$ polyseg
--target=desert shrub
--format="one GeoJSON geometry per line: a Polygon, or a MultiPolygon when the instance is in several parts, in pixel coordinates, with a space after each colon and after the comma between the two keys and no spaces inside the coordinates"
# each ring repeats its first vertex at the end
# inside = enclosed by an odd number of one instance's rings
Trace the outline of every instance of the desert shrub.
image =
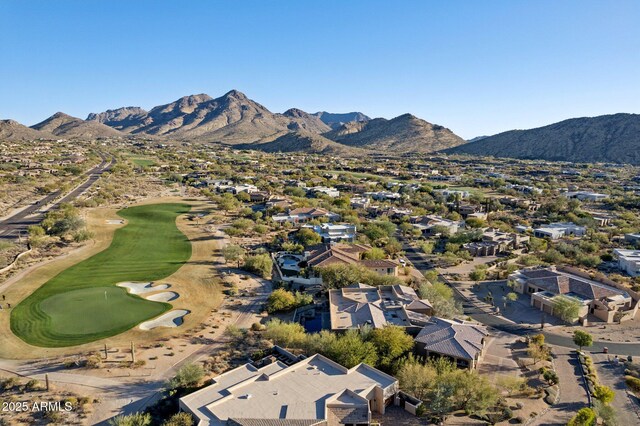
{"type": "Polygon", "coordinates": [[[558,383],[559,382],[559,378],[556,372],[552,370],[547,370],[543,373],[543,377],[549,384],[550,385],[554,385],[558,383]]]}
{"type": "Polygon", "coordinates": [[[0,380],[0,389],[5,390],[10,390],[14,387],[19,385],[20,383],[19,379],[18,379],[14,377],[4,379],[0,380]]]}
{"type": "Polygon", "coordinates": [[[94,233],[86,229],[82,229],[73,233],[73,240],[76,242],[80,242],[88,240],[94,237],[94,233]]]}
{"type": "Polygon", "coordinates": [[[567,426],[591,426],[595,424],[596,420],[596,414],[593,409],[589,408],[581,408],[576,414],[567,424],[567,426]]]}
{"type": "Polygon", "coordinates": [[[252,324],[251,329],[253,331],[263,331],[267,328],[266,327],[265,325],[258,322],[256,322],[252,324]]]}
{"type": "Polygon", "coordinates": [[[151,425],[152,421],[151,415],[148,413],[136,413],[128,415],[121,415],[114,418],[109,421],[109,426],[147,426],[151,425]]]}
{"type": "Polygon", "coordinates": [[[193,418],[190,414],[185,412],[181,412],[174,415],[164,422],[161,426],[193,426],[193,418]]]}
{"type": "Polygon", "coordinates": [[[40,383],[38,380],[32,379],[27,382],[25,386],[25,389],[29,391],[33,391],[40,390],[41,388],[40,383]]]}
{"type": "Polygon", "coordinates": [[[245,259],[244,269],[248,271],[252,272],[264,278],[269,278],[271,274],[273,263],[270,256],[267,254],[259,254],[255,255],[249,256],[245,259]]]}
{"type": "Polygon", "coordinates": [[[56,424],[60,423],[63,419],[62,413],[58,411],[52,410],[50,411],[46,411],[44,415],[44,418],[51,424],[56,424]]]}
{"type": "Polygon", "coordinates": [[[99,356],[91,355],[93,356],[89,356],[86,360],[85,365],[88,368],[99,368],[101,364],[101,360],[99,356]]]}
{"type": "Polygon", "coordinates": [[[78,399],[75,397],[71,396],[66,398],[65,398],[64,402],[67,403],[69,403],[74,408],[78,406],[78,399]]]}
{"type": "Polygon", "coordinates": [[[640,392],[640,379],[637,378],[632,376],[626,376],[625,378],[625,382],[629,388],[635,392],[640,392]]]}
{"type": "Polygon", "coordinates": [[[168,388],[173,390],[181,388],[187,388],[196,386],[204,376],[204,371],[201,365],[195,364],[186,364],[180,368],[176,374],[168,383],[168,388]]]}
{"type": "Polygon", "coordinates": [[[291,292],[284,289],[275,289],[268,298],[266,309],[268,313],[272,313],[291,310],[298,307],[310,304],[313,302],[313,297],[310,295],[298,292],[291,292]]]}

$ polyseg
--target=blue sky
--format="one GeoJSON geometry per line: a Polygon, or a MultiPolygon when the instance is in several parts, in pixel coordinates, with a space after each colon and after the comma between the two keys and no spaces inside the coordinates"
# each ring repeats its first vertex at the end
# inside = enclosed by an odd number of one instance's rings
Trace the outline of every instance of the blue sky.
{"type": "Polygon", "coordinates": [[[85,118],[88,113],[132,105],[148,108],[186,95],[203,92],[216,97],[235,87],[276,113],[295,106],[310,112],[325,110],[333,112],[360,111],[372,116],[392,117],[408,112],[442,125],[467,138],[517,128],[531,128],[572,117],[640,111],[640,1],[541,0],[469,1],[353,1],[144,1],[138,0],[42,1],[0,0],[0,118],[12,118],[30,126],[58,111],[85,118]]]}

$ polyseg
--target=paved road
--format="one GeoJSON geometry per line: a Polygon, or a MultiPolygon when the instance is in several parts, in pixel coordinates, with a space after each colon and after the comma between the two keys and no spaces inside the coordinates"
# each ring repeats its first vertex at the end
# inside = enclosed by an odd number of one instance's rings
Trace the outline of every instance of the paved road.
{"type": "Polygon", "coordinates": [[[554,349],[554,365],[559,378],[560,391],[558,403],[550,407],[549,411],[538,418],[531,424],[537,426],[566,425],[569,420],[573,417],[578,410],[587,406],[588,397],[586,388],[582,377],[578,360],[576,354],[571,351],[568,348],[560,347],[554,349]]]}
{"type": "Polygon", "coordinates": [[[593,359],[600,382],[614,390],[615,397],[611,404],[617,415],[617,422],[619,426],[632,426],[640,424],[640,408],[635,401],[635,396],[628,394],[626,386],[624,382],[624,367],[621,363],[617,365],[607,359],[607,355],[601,354],[594,354],[593,359]]]}
{"type": "MultiPolygon", "coordinates": [[[[541,332],[540,327],[516,324],[501,317],[488,313],[463,296],[458,290],[455,285],[441,275],[438,277],[455,290],[458,297],[463,304],[464,314],[469,316],[479,322],[495,329],[521,336],[529,334],[537,334],[541,332]]],[[[602,352],[606,346],[611,354],[640,356],[640,343],[619,343],[599,341],[594,341],[593,345],[586,350],[592,352],[602,352]]],[[[420,251],[410,246],[405,239],[401,239],[406,258],[421,272],[425,272],[429,270],[434,269],[434,265],[429,262],[420,251]]],[[[576,345],[573,342],[571,337],[542,331],[545,336],[545,340],[548,344],[575,349],[576,345]]]]}
{"type": "MultiPolygon", "coordinates": [[[[62,191],[60,190],[48,195],[8,218],[0,222],[0,239],[13,239],[18,238],[21,233],[26,233],[28,226],[40,223],[44,217],[44,213],[40,210],[62,196],[62,191]]],[[[98,165],[85,173],[83,176],[87,177],[87,180],[56,202],[52,208],[59,206],[62,203],[70,202],[86,191],[90,187],[99,179],[104,172],[110,170],[113,164],[113,158],[109,159],[101,153],[102,162],[98,165]]]]}

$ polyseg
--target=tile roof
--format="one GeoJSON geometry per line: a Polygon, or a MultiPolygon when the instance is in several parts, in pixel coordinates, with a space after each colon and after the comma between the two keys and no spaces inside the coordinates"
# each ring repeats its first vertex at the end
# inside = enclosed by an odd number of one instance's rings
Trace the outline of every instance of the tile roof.
{"type": "Polygon", "coordinates": [[[627,293],[614,287],[586,279],[579,276],[555,271],[548,269],[536,269],[526,270],[520,271],[529,281],[537,286],[555,294],[561,294],[574,293],[581,296],[586,299],[597,300],[617,295],[621,295],[628,296],[627,293]]]}
{"type": "Polygon", "coordinates": [[[475,359],[476,355],[483,349],[483,338],[489,335],[484,327],[477,325],[432,317],[415,339],[415,341],[424,345],[425,350],[453,357],[470,360],[475,359]]]}
{"type": "Polygon", "coordinates": [[[359,262],[361,254],[372,249],[368,246],[359,244],[339,244],[331,244],[314,247],[309,249],[309,254],[307,257],[307,265],[314,267],[320,267],[332,264],[354,264],[359,262]]]}
{"type": "Polygon", "coordinates": [[[374,287],[361,284],[329,291],[329,297],[331,328],[335,330],[343,330],[360,327],[366,324],[379,328],[389,325],[396,325],[406,327],[418,324],[422,325],[429,318],[417,311],[432,308],[427,299],[420,300],[412,288],[400,285],[374,287]]]}
{"type": "Polygon", "coordinates": [[[323,208],[315,207],[300,207],[302,208],[297,208],[290,211],[289,215],[293,216],[294,215],[303,215],[316,217],[319,216],[326,216],[331,214],[329,211],[323,208]]]}
{"type": "Polygon", "coordinates": [[[391,260],[383,259],[368,259],[358,262],[361,264],[366,267],[371,268],[393,268],[398,266],[399,265],[395,262],[391,260]]]}

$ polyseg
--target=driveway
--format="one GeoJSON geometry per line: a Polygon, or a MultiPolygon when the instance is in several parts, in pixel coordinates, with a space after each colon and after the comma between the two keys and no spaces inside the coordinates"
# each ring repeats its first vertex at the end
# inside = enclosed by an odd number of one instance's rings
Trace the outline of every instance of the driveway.
{"type": "Polygon", "coordinates": [[[539,426],[562,425],[566,425],[573,415],[580,409],[587,406],[587,391],[585,387],[581,376],[579,362],[576,356],[572,353],[570,349],[556,346],[553,350],[555,355],[554,360],[555,368],[559,378],[560,395],[558,403],[550,407],[549,411],[542,415],[531,424],[539,426]]]}
{"type": "Polygon", "coordinates": [[[510,348],[510,346],[518,337],[505,332],[495,331],[491,336],[487,344],[484,357],[478,366],[478,372],[494,382],[500,375],[517,376],[521,374],[518,365],[513,359],[510,348]]]}
{"type": "Polygon", "coordinates": [[[632,426],[640,424],[640,406],[634,401],[635,397],[627,394],[626,387],[624,380],[624,365],[621,363],[616,365],[608,360],[607,355],[598,353],[596,354],[591,354],[601,384],[608,386],[615,391],[615,397],[611,404],[617,415],[617,421],[619,426],[632,426]]]}

